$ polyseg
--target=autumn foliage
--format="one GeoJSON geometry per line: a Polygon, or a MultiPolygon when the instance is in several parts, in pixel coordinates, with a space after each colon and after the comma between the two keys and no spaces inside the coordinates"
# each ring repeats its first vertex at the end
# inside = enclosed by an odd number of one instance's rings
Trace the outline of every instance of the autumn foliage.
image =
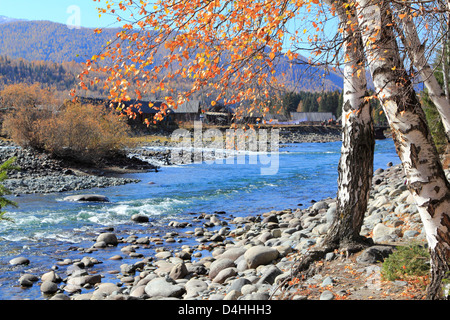
{"type": "Polygon", "coordinates": [[[90,163],[96,163],[107,157],[121,153],[129,140],[129,126],[125,121],[111,110],[107,110],[102,106],[84,105],[67,102],[61,107],[57,105],[52,105],[53,100],[50,93],[45,90],[40,89],[37,85],[29,86],[21,84],[8,86],[0,93],[3,99],[3,103],[8,106],[9,112],[4,116],[2,129],[5,134],[22,147],[27,147],[46,152],[56,157],[70,159],[81,162],[90,163]]]}
{"type": "Polygon", "coordinates": [[[127,145],[129,133],[129,127],[125,121],[111,111],[104,110],[104,107],[99,106],[70,104],[58,114],[54,116],[41,119],[37,122],[39,142],[43,149],[51,154],[60,158],[68,158],[83,162],[93,163],[98,162],[105,158],[114,156],[122,152],[127,145]]]}
{"type": "Polygon", "coordinates": [[[43,109],[38,106],[51,106],[57,103],[50,91],[42,88],[38,83],[31,85],[21,83],[7,86],[0,92],[1,102],[4,109],[8,110],[3,119],[2,127],[4,132],[17,143],[24,147],[36,147],[40,144],[38,136],[37,120],[50,116],[50,108],[43,109]]]}
{"type": "MultiPolygon", "coordinates": [[[[282,0],[262,1],[188,1],[182,0],[160,1],[151,4],[145,1],[128,1],[119,2],[107,1],[99,10],[99,14],[111,14],[117,16],[117,20],[123,22],[123,29],[105,45],[104,50],[87,61],[85,70],[80,76],[80,87],[86,89],[90,83],[98,83],[101,79],[88,77],[95,72],[101,72],[107,75],[107,79],[102,83],[109,92],[109,98],[117,102],[133,99],[138,99],[146,93],[163,94],[169,107],[173,108],[192,98],[195,93],[203,92],[212,107],[218,103],[222,105],[244,106],[248,114],[257,111],[264,114],[269,111],[267,107],[273,95],[273,89],[278,86],[275,67],[278,59],[294,60],[298,58],[298,54],[290,50],[283,50],[284,43],[288,40],[301,42],[304,35],[304,41],[319,40],[318,36],[298,34],[298,30],[293,34],[288,31],[287,25],[290,20],[301,16],[301,10],[307,13],[311,11],[313,4],[321,6],[318,1],[286,1],[282,0]],[[174,90],[169,84],[174,80],[182,81],[190,78],[192,85],[190,89],[182,92],[174,90]],[[136,89],[130,90],[132,84],[137,85],[136,89]]],[[[320,21],[310,25],[314,33],[322,32],[323,28],[320,21]]],[[[101,33],[102,29],[96,29],[94,33],[101,33]]]]}

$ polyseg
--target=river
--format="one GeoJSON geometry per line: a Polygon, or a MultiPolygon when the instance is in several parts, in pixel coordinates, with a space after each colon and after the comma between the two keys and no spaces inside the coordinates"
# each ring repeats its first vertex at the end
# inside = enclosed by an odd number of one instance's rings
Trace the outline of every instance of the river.
{"type": "MultiPolygon", "coordinates": [[[[43,195],[25,195],[11,198],[18,203],[18,208],[6,208],[7,214],[14,222],[0,221],[0,300],[23,299],[44,299],[37,285],[26,289],[19,287],[18,278],[25,273],[32,273],[39,276],[48,271],[61,259],[79,259],[89,254],[80,252],[77,248],[89,248],[100,231],[111,227],[118,236],[125,237],[131,234],[155,236],[163,236],[169,229],[166,225],[172,220],[190,219],[193,213],[224,211],[230,216],[251,215],[260,214],[268,211],[310,206],[311,201],[335,196],[337,189],[337,168],[340,155],[341,142],[291,144],[279,149],[276,174],[262,175],[260,169],[269,166],[264,164],[238,163],[204,163],[162,167],[159,172],[127,174],[126,177],[141,179],[140,183],[108,188],[43,195]],[[83,193],[96,193],[104,195],[110,199],[110,203],[76,203],[63,201],[65,196],[83,193]],[[28,266],[10,266],[9,261],[16,256],[23,256],[31,260],[28,266]],[[149,224],[138,224],[131,221],[131,216],[137,213],[147,215],[151,219],[149,224]]],[[[388,162],[399,163],[392,139],[376,141],[374,168],[386,168],[388,162]]],[[[97,271],[113,279],[106,271],[128,261],[113,261],[107,259],[115,254],[120,254],[119,248],[100,249],[92,255],[104,263],[95,266],[97,271]]],[[[195,243],[195,239],[187,237],[180,243],[175,243],[168,246],[179,246],[186,243],[195,243]]],[[[64,268],[55,271],[64,278],[64,268]]]]}

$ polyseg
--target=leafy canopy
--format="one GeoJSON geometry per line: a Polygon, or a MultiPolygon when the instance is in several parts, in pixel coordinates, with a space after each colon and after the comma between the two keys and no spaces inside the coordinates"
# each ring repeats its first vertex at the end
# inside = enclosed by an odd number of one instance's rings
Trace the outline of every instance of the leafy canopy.
{"type": "MultiPolygon", "coordinates": [[[[244,102],[250,106],[250,113],[257,103],[271,99],[271,90],[277,87],[277,83],[275,66],[278,59],[283,58],[293,62],[300,58],[296,44],[304,42],[319,42],[324,29],[322,21],[318,19],[318,15],[323,14],[322,5],[318,0],[260,0],[256,1],[202,0],[175,0],[150,2],[141,0],[130,0],[126,1],[104,1],[103,8],[98,9],[100,14],[115,14],[118,21],[124,22],[123,28],[105,47],[103,51],[86,62],[86,69],[80,76],[80,87],[87,88],[88,74],[97,71],[108,74],[103,86],[109,90],[110,97],[115,103],[134,98],[140,99],[145,92],[165,92],[166,108],[173,108],[189,99],[196,92],[204,90],[208,96],[213,96],[211,104],[238,105],[244,102]],[[187,78],[193,81],[190,89],[182,92],[176,92],[170,85],[170,80],[180,81],[187,78]],[[303,32],[298,28],[289,28],[289,24],[310,19],[310,23],[306,24],[303,32]],[[137,84],[137,89],[130,93],[130,84],[137,84]],[[286,49],[286,43],[290,43],[292,49],[286,49]]],[[[334,15],[334,6],[326,8],[334,15]]],[[[313,54],[318,56],[322,51],[318,49],[313,54]]],[[[99,78],[93,78],[93,83],[100,82],[99,78]]],[[[102,33],[102,29],[96,29],[96,33],[102,33]]],[[[267,112],[269,108],[265,108],[259,112],[267,112]]]]}

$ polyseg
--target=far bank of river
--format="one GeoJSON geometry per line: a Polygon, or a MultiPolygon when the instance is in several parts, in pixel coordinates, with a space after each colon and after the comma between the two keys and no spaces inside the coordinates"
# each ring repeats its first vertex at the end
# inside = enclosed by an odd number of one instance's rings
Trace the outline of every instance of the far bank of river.
{"type": "MultiPolygon", "coordinates": [[[[88,167],[54,159],[43,153],[38,153],[29,149],[22,149],[12,142],[7,140],[0,140],[0,164],[13,156],[17,158],[15,165],[19,166],[21,170],[9,173],[9,178],[4,184],[14,195],[29,194],[41,194],[74,191],[117,186],[132,183],[138,183],[139,179],[124,177],[123,173],[142,172],[157,172],[159,167],[163,166],[184,164],[185,157],[180,161],[174,160],[171,156],[172,149],[180,147],[180,143],[172,140],[170,133],[160,133],[160,135],[152,136],[150,140],[145,139],[135,148],[129,150],[121,157],[107,160],[101,167],[88,167]]],[[[279,132],[279,143],[281,148],[287,144],[298,143],[320,143],[341,141],[340,129],[333,126],[295,126],[278,128],[279,132]]],[[[203,160],[212,159],[217,155],[207,150],[203,150],[203,160]]],[[[187,150],[188,158],[187,163],[193,162],[194,153],[187,150]]],[[[235,157],[236,155],[226,149],[224,157],[235,157]]],[[[268,128],[269,134],[273,128],[268,128]]],[[[270,152],[270,142],[267,148],[270,152]]],[[[225,136],[225,130],[221,129],[225,136]]]]}

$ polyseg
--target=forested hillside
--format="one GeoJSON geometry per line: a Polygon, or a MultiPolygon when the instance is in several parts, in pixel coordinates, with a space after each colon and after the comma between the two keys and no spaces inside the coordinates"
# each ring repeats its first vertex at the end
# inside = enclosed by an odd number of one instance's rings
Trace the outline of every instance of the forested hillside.
{"type": "MultiPolygon", "coordinates": [[[[47,21],[35,21],[13,20],[3,17],[0,29],[0,56],[6,56],[14,59],[21,58],[31,61],[43,61],[60,63],[73,61],[81,63],[99,53],[107,42],[117,37],[118,29],[104,29],[102,33],[98,34],[92,29],[85,28],[77,29],[69,29],[66,25],[47,21]]],[[[287,58],[281,60],[277,67],[277,75],[290,91],[332,91],[342,89],[343,83],[342,78],[339,74],[331,72],[325,75],[322,69],[309,67],[305,64],[291,64],[287,58]]]]}
{"type": "Polygon", "coordinates": [[[11,58],[22,58],[31,61],[37,61],[41,60],[61,63],[70,61],[83,62],[94,54],[98,53],[105,44],[111,39],[115,38],[119,29],[106,29],[100,34],[93,33],[93,29],[84,28],[78,29],[69,29],[66,25],[45,21],[15,21],[1,24],[0,31],[0,55],[7,56],[11,58]]]}
{"type": "Polygon", "coordinates": [[[68,63],[60,64],[52,62],[42,61],[34,61],[30,62],[24,59],[11,59],[5,56],[0,56],[0,87],[5,85],[21,83],[32,84],[36,82],[41,83],[44,87],[53,88],[59,91],[69,90],[76,85],[76,72],[82,69],[75,63],[68,63]]]}

